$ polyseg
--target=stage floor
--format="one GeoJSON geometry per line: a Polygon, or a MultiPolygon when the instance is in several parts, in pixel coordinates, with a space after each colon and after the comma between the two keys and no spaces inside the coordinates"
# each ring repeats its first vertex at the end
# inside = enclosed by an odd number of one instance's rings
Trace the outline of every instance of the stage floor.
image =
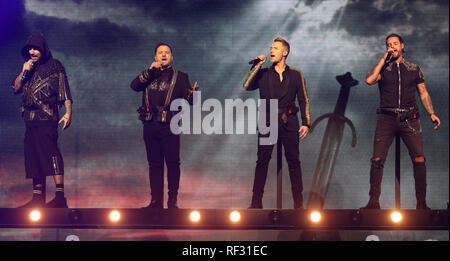
{"type": "Polygon", "coordinates": [[[371,210],[349,209],[297,210],[289,209],[141,209],[83,208],[52,209],[46,208],[36,209],[0,208],[0,228],[59,228],[82,229],[152,229],[199,230],[309,230],[317,231],[322,230],[448,230],[448,209],[429,210],[393,209],[371,210]],[[400,218],[397,222],[393,220],[394,212],[399,212],[400,218]],[[313,222],[313,217],[319,219],[313,222]]]}

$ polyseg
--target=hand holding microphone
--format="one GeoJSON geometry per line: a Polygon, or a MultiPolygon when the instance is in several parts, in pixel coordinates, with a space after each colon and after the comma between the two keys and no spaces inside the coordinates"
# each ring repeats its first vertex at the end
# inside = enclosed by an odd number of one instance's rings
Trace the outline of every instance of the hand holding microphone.
{"type": "Polygon", "coordinates": [[[164,63],[160,62],[154,61],[149,68],[150,70],[154,69],[158,69],[162,70],[163,64],[164,63]]]}
{"type": "Polygon", "coordinates": [[[391,61],[392,55],[394,51],[392,48],[388,48],[388,50],[386,52],[384,56],[385,62],[386,63],[392,62],[391,61]]]}
{"type": "Polygon", "coordinates": [[[257,65],[263,65],[261,64],[265,63],[266,59],[266,56],[264,55],[260,55],[254,59],[250,61],[249,60],[249,64],[253,64],[254,66],[257,65]]]}
{"type": "Polygon", "coordinates": [[[28,75],[33,68],[34,65],[34,61],[32,59],[28,60],[28,61],[24,63],[22,71],[22,81],[26,79],[28,75]]]}

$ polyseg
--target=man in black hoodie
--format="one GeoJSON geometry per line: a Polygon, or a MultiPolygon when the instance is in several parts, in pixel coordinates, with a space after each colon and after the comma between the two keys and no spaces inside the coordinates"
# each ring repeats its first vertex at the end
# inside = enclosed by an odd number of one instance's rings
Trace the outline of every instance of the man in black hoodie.
{"type": "Polygon", "coordinates": [[[59,124],[63,122],[63,131],[70,126],[72,111],[72,99],[64,67],[59,61],[53,58],[46,41],[40,33],[35,33],[29,37],[21,52],[26,61],[23,66],[22,71],[13,81],[13,89],[15,94],[22,94],[22,104],[21,109],[26,128],[24,143],[24,152],[26,177],[33,180],[33,199],[21,207],[29,208],[36,207],[67,208],[67,202],[64,196],[64,168],[62,156],[57,144],[58,135],[57,130],[59,124]],[[46,181],[46,176],[53,176],[56,186],[55,198],[45,205],[46,181]],[[58,109],[64,104],[66,112],[63,117],[59,118],[58,109]]]}
{"type": "Polygon", "coordinates": [[[164,174],[164,162],[166,163],[167,169],[168,191],[168,199],[167,204],[168,208],[178,208],[177,203],[177,199],[180,177],[180,136],[173,133],[170,128],[170,121],[175,112],[169,110],[172,101],[179,98],[184,98],[192,105],[193,98],[192,94],[197,88],[197,81],[192,88],[187,73],[176,70],[172,67],[173,56],[172,49],[168,44],[161,43],[156,46],[154,61],[149,68],[145,70],[141,73],[131,82],[130,87],[137,92],[143,92],[142,101],[142,105],[138,111],[140,115],[139,119],[144,123],[143,134],[146,147],[148,164],[149,164],[149,174],[151,193],[151,199],[150,203],[146,208],[163,208],[164,174]]]}

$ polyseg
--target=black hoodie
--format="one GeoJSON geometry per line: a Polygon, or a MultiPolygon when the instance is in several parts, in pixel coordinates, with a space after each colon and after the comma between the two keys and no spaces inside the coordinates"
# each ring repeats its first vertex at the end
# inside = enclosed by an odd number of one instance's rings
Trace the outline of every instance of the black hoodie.
{"type": "Polygon", "coordinates": [[[22,112],[25,123],[30,126],[53,124],[57,124],[59,118],[58,111],[59,106],[63,105],[66,100],[72,100],[68,82],[64,67],[59,61],[53,58],[47,43],[44,38],[40,33],[35,33],[29,37],[21,52],[25,60],[30,60],[29,50],[33,47],[39,50],[43,56],[34,64],[33,68],[24,80],[23,87],[16,92],[19,93],[23,92],[22,112]]]}

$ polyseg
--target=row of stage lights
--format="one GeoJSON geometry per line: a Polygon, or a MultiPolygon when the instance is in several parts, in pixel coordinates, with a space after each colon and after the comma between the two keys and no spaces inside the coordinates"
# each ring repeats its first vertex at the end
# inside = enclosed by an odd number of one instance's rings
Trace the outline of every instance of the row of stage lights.
{"type": "MultiPolygon", "coordinates": [[[[309,218],[312,223],[317,224],[322,220],[322,216],[321,212],[315,210],[310,212],[309,218]]],[[[198,210],[194,210],[189,213],[189,220],[193,223],[199,223],[201,220],[201,214],[198,210]]],[[[241,213],[236,210],[232,210],[229,215],[229,220],[233,223],[239,223],[241,219],[241,213]]],[[[119,222],[121,218],[121,213],[117,210],[113,210],[109,212],[109,220],[114,223],[119,222]]],[[[41,212],[36,209],[29,212],[29,216],[30,220],[34,222],[38,222],[41,218],[41,212]]],[[[402,219],[402,214],[398,211],[393,211],[391,214],[391,218],[392,222],[396,223],[400,223],[402,219]]]]}

